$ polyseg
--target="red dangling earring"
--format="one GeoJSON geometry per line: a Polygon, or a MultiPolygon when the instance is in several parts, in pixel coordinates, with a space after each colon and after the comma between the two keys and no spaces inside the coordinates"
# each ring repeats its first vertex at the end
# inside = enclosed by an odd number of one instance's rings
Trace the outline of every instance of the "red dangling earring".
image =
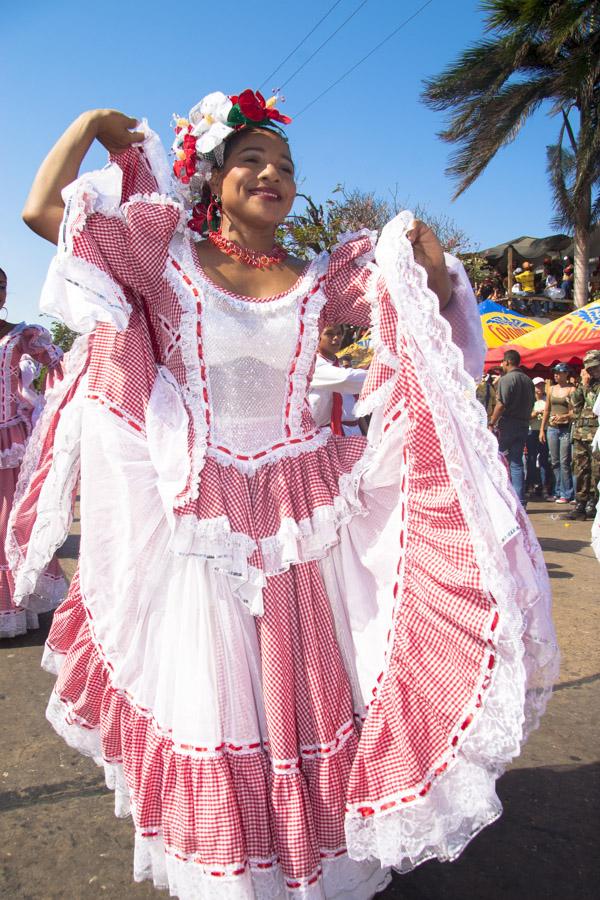
{"type": "Polygon", "coordinates": [[[221,198],[217,194],[212,194],[211,197],[207,212],[207,224],[209,232],[216,232],[220,231],[222,214],[221,198]]]}

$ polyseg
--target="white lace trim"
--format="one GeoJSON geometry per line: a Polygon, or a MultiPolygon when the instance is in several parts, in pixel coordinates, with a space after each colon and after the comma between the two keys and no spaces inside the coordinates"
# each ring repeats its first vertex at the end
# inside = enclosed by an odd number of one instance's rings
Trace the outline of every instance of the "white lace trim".
{"type": "MultiPolygon", "coordinates": [[[[299,521],[289,518],[284,518],[276,535],[259,540],[267,577],[285,572],[293,565],[323,558],[332,546],[339,542],[339,528],[356,515],[364,515],[365,511],[357,495],[359,477],[354,481],[351,474],[341,476],[339,485],[340,495],[333,498],[331,505],[316,507],[310,517],[299,521]]],[[[362,458],[354,469],[360,465],[360,473],[364,470],[366,464],[362,458]]]]}
{"type": "Polygon", "coordinates": [[[30,630],[36,630],[39,626],[38,614],[49,612],[56,608],[65,596],[67,589],[66,580],[61,576],[55,576],[44,573],[38,580],[36,586],[36,592],[27,596],[27,608],[23,607],[0,611],[0,638],[11,638],[25,633],[30,630]]]}
{"type": "Polygon", "coordinates": [[[210,560],[216,570],[241,583],[233,591],[254,616],[263,613],[262,592],[268,577],[287,571],[293,565],[323,558],[331,547],[339,543],[339,529],[356,515],[365,515],[365,510],[359,496],[360,483],[365,471],[372,463],[377,447],[367,444],[362,455],[349,473],[341,475],[338,483],[339,493],[329,504],[316,507],[311,516],[299,521],[287,517],[282,520],[279,530],[273,535],[256,541],[245,534],[232,532],[228,517],[221,516],[210,519],[199,519],[193,515],[176,515],[171,548],[177,554],[198,556],[210,560]],[[259,545],[263,558],[264,570],[248,566],[248,560],[259,545]]]}
{"type": "Polygon", "coordinates": [[[161,831],[150,837],[136,833],[134,860],[134,877],[136,881],[152,880],[155,887],[169,889],[171,894],[185,900],[283,900],[288,897],[298,900],[321,900],[325,897],[334,897],[338,900],[370,900],[377,893],[387,887],[391,879],[389,871],[380,867],[377,863],[358,863],[350,859],[345,853],[332,857],[326,851],[321,854],[321,863],[311,874],[303,878],[293,879],[284,876],[277,858],[247,860],[233,866],[204,866],[192,857],[186,857],[165,848],[161,831]]]}
{"type": "Polygon", "coordinates": [[[36,630],[39,626],[38,614],[28,609],[14,609],[0,612],[0,639],[7,639],[24,634],[29,630],[36,630]]]}
{"type": "Polygon", "coordinates": [[[283,306],[292,305],[294,300],[309,294],[317,279],[323,277],[326,273],[329,260],[327,254],[321,254],[312,260],[290,289],[272,297],[260,298],[251,298],[238,295],[218,285],[204,274],[195,258],[194,249],[192,238],[188,235],[179,246],[179,256],[177,260],[185,272],[191,279],[197,289],[201,286],[204,293],[217,295],[219,299],[228,304],[232,309],[242,312],[247,312],[250,305],[254,314],[264,316],[272,316],[274,311],[283,306]]]}
{"type": "Polygon", "coordinates": [[[14,468],[19,466],[23,458],[26,447],[26,443],[14,442],[11,446],[0,451],[0,469],[9,468],[14,468]]]}
{"type": "Polygon", "coordinates": [[[36,593],[39,578],[70,530],[73,515],[72,498],[79,472],[79,453],[81,401],[85,387],[83,379],[76,396],[61,413],[54,440],[52,464],[38,498],[36,519],[25,556],[17,542],[14,530],[14,518],[19,504],[28,491],[31,480],[38,468],[44,441],[65,396],[80,376],[88,357],[88,338],[82,337],[76,340],[66,359],[65,374],[46,395],[46,406],[31,435],[21,467],[7,529],[6,555],[15,577],[15,603],[28,603],[27,596],[36,593]]]}
{"type": "Polygon", "coordinates": [[[176,183],[173,178],[167,155],[159,137],[149,126],[147,120],[143,119],[141,123],[137,126],[137,130],[145,134],[145,138],[141,148],[148,164],[149,168],[157,183],[158,192],[162,195],[176,196],[176,183]]]}
{"type": "Polygon", "coordinates": [[[362,228],[355,232],[349,231],[338,234],[337,242],[331,252],[332,255],[343,246],[348,243],[364,237],[368,238],[371,245],[371,249],[355,259],[353,264],[360,269],[365,265],[373,262],[375,249],[378,237],[376,231],[366,228],[362,228]]]}
{"type": "Polygon", "coordinates": [[[473,381],[464,370],[461,351],[452,343],[449,324],[439,315],[437,297],[428,289],[426,272],[412,261],[412,249],[404,234],[412,221],[411,213],[403,213],[385,228],[376,254],[398,313],[398,334],[405,336],[435,422],[451,480],[459,496],[484,582],[495,599],[499,616],[495,663],[491,674],[482,671],[482,694],[486,677],[489,685],[483,699],[476,693],[463,721],[469,724],[461,737],[457,736],[453,759],[447,759],[423,786],[423,796],[403,797],[399,795],[378,799],[376,804],[352,807],[346,818],[346,835],[350,854],[356,858],[376,858],[405,872],[429,858],[454,859],[476,833],[500,815],[501,807],[494,789],[495,780],[518,751],[527,733],[537,725],[550,693],[558,665],[555,643],[545,646],[535,641],[536,615],[544,619],[540,634],[553,634],[542,609],[549,598],[540,549],[526,524],[525,538],[540,577],[540,592],[527,608],[517,593],[518,587],[505,554],[490,525],[486,509],[469,480],[465,454],[473,453],[482,459],[502,499],[516,512],[515,498],[508,489],[506,469],[499,463],[496,442],[487,430],[483,410],[474,397],[473,381]],[[460,445],[453,418],[460,423],[465,442],[460,445]],[[527,691],[527,680],[536,676],[536,685],[527,691]],[[453,398],[452,408],[445,402],[449,392],[453,398]]]}
{"type": "Polygon", "coordinates": [[[294,368],[291,378],[292,392],[289,398],[290,405],[289,426],[292,437],[298,437],[302,435],[301,421],[304,404],[310,385],[309,378],[313,368],[319,340],[319,321],[323,307],[328,300],[321,283],[325,276],[330,258],[322,254],[312,261],[307,274],[308,282],[305,289],[308,293],[303,303],[304,309],[298,308],[298,322],[303,321],[304,325],[303,333],[298,329],[299,352],[294,362],[294,368]],[[307,287],[312,281],[312,288],[307,287]]]}
{"type": "Polygon", "coordinates": [[[65,204],[65,210],[59,234],[58,254],[72,254],[73,246],[73,238],[83,230],[87,218],[94,213],[101,213],[105,216],[122,218],[120,210],[122,182],[122,170],[114,163],[110,163],[101,169],[85,173],[62,190],[62,197],[65,204]]]}
{"type": "Polygon", "coordinates": [[[176,230],[183,230],[186,224],[187,218],[185,211],[181,203],[173,197],[169,195],[155,192],[149,193],[139,193],[131,195],[121,206],[121,212],[126,219],[129,206],[138,203],[144,203],[152,205],[166,206],[170,206],[178,212],[180,219],[176,230]]]}
{"type": "Polygon", "coordinates": [[[203,390],[204,384],[202,379],[198,346],[197,327],[198,316],[197,305],[200,301],[183,283],[181,273],[173,267],[172,260],[180,258],[182,244],[186,242],[179,234],[175,234],[171,242],[170,251],[166,261],[165,276],[180,303],[182,310],[180,325],[180,349],[186,373],[186,384],[179,386],[187,409],[191,417],[194,437],[191,453],[189,486],[175,501],[174,508],[179,508],[196,499],[199,493],[199,479],[204,463],[208,440],[208,430],[207,405],[203,390]]]}
{"type": "Polygon", "coordinates": [[[326,445],[332,434],[326,431],[316,431],[313,436],[309,435],[302,438],[300,443],[287,443],[275,449],[270,448],[255,454],[258,458],[243,459],[236,455],[227,453],[220,449],[209,444],[205,455],[217,460],[220,466],[232,466],[244,474],[253,475],[263,466],[272,464],[282,459],[298,457],[306,453],[313,452],[317,449],[326,445]]]}
{"type": "Polygon", "coordinates": [[[120,285],[102,270],[83,259],[64,252],[53,257],[41,294],[40,305],[41,312],[61,320],[70,328],[79,333],[87,333],[93,331],[98,323],[111,323],[119,332],[127,326],[131,308],[120,285]]]}

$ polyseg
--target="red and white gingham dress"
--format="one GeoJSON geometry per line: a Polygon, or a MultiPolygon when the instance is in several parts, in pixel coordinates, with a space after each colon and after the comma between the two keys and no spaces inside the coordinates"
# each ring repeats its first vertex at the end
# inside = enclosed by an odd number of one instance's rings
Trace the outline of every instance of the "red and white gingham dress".
{"type": "Polygon", "coordinates": [[[52,344],[49,333],[41,326],[22,323],[13,328],[0,339],[0,638],[10,638],[38,627],[38,613],[54,609],[66,593],[67,587],[56,558],[52,559],[33,584],[27,602],[27,608],[17,608],[13,600],[14,587],[13,574],[6,558],[5,547],[9,518],[13,504],[20,467],[31,432],[33,418],[44,400],[31,386],[41,365],[53,368],[62,358],[62,351],[52,344]]]}
{"type": "Polygon", "coordinates": [[[59,675],[47,714],[63,738],[104,766],[119,815],[132,814],[136,829],[135,878],[150,878],[180,898],[370,898],[388,882],[390,865],[404,871],[429,858],[451,859],[501,810],[493,784],[541,713],[555,672],[556,656],[547,582],[537,543],[509,487],[456,342],[468,343],[475,301],[454,264],[456,291],[444,322],[404,235],[410,218],[402,215],[385,229],[374,256],[373,234],[346,235],[332,254],[316,258],[290,292],[260,300],[232,295],[210,282],[200,268],[151,132],[142,148],[128,150],[102,172],[83,177],[70,188],[59,249],[44,290],[43,306],[89,336],[78,339],[39,426],[42,450],[14,521],[13,540],[23,560],[16,583],[23,590],[69,527],[70,499],[80,470],[82,535],[80,567],[50,632],[44,664],[59,675]],[[315,427],[306,399],[320,327],[336,321],[372,324],[375,356],[359,405],[373,416],[369,438],[338,438],[315,427]]]}

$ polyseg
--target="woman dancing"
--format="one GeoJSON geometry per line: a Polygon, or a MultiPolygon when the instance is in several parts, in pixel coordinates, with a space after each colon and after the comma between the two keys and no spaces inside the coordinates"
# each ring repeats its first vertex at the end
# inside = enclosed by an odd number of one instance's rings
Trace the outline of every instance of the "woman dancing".
{"type": "MultiPolygon", "coordinates": [[[[5,543],[10,512],[13,504],[17,479],[34,418],[44,400],[32,387],[40,365],[49,367],[49,379],[59,369],[63,351],[53,345],[47,331],[38,325],[16,324],[0,320],[0,638],[10,638],[38,627],[38,613],[52,610],[64,598],[67,586],[56,559],[51,559],[49,564],[36,580],[24,606],[17,608],[14,602],[14,580],[5,555],[5,543]]],[[[0,268],[0,311],[6,312],[7,274],[0,268]]]]}
{"type": "Polygon", "coordinates": [[[149,878],[181,898],[370,898],[389,882],[391,865],[403,872],[430,858],[451,859],[502,810],[493,785],[544,708],[557,666],[547,579],[538,544],[514,496],[465,367],[479,377],[484,351],[474,297],[459,262],[444,255],[432,231],[405,212],[391,222],[378,240],[369,230],[343,236],[335,250],[306,264],[287,255],[274,236],[295,200],[294,165],[276,101],[248,90],[239,95],[209,94],[176,127],[173,175],[154,132],[114,110],[85,112],[64,134],[39,170],[24,215],[33,230],[59,245],[42,296],[42,308],[84,333],[39,426],[46,445],[23,501],[29,510],[45,495],[33,529],[21,529],[18,587],[24,591],[43,560],[64,539],[73,487],[80,466],[82,539],[79,569],[49,635],[43,664],[58,675],[47,716],[66,741],[103,765],[120,816],[131,812],[135,826],[134,878],[149,878]],[[372,416],[368,438],[339,436],[315,426],[307,399],[320,330],[340,322],[372,328],[374,356],[356,413],[372,416]],[[78,178],[79,166],[95,138],[113,154],[109,168],[78,178]]]}

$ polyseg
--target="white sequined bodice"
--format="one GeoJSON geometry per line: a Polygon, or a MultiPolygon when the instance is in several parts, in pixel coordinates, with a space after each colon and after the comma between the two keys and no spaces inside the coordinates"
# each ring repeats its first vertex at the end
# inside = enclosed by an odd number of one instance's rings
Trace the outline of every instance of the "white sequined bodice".
{"type": "Polygon", "coordinates": [[[203,294],[202,328],[204,360],[210,409],[210,444],[240,454],[252,454],[300,435],[301,410],[307,395],[307,364],[312,365],[316,348],[315,333],[307,334],[302,321],[306,310],[305,295],[299,287],[280,297],[262,302],[237,298],[213,285],[206,285],[203,294]]]}

